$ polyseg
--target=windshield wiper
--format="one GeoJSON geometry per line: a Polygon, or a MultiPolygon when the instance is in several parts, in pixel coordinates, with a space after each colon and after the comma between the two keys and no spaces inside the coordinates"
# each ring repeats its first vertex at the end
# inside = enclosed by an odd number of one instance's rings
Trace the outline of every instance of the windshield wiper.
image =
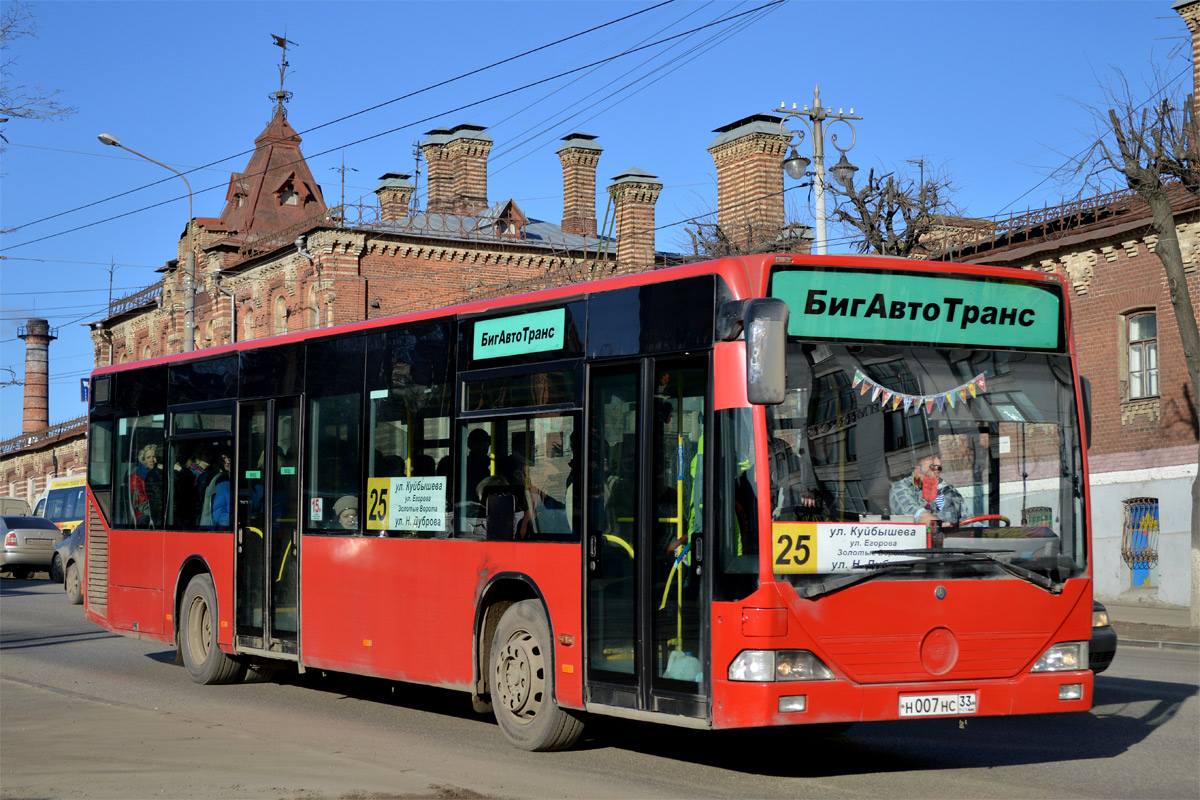
{"type": "Polygon", "coordinates": [[[872,551],[872,555],[901,555],[924,556],[910,560],[865,565],[865,572],[852,573],[817,584],[803,587],[798,593],[805,599],[814,599],[884,575],[906,571],[912,566],[975,563],[990,563],[1053,594],[1060,594],[1064,585],[1030,569],[998,559],[994,554],[1016,552],[1012,550],[983,551],[966,549],[922,549],[893,549],[872,551]]]}
{"type": "Polygon", "coordinates": [[[989,562],[998,566],[1011,574],[1035,585],[1053,594],[1061,594],[1064,584],[1025,567],[997,558],[997,554],[1017,552],[1011,549],[983,550],[965,548],[957,549],[939,549],[920,548],[916,549],[886,550],[871,551],[873,555],[887,554],[906,555],[917,555],[931,557],[931,563],[954,563],[989,562]],[[939,554],[946,554],[954,558],[935,558],[939,554]]]}

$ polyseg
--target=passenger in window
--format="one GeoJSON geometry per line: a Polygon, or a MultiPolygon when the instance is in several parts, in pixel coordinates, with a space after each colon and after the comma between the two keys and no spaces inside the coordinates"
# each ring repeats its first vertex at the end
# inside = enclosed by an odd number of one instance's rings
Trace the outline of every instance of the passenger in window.
{"type": "Polygon", "coordinates": [[[468,452],[466,458],[466,486],[475,494],[470,500],[479,501],[478,487],[480,483],[491,474],[491,458],[489,453],[491,446],[491,436],[484,428],[476,428],[469,433],[467,439],[468,452]]]}
{"type": "Polygon", "coordinates": [[[196,510],[196,501],[194,489],[195,483],[195,474],[192,470],[192,459],[186,456],[181,452],[176,452],[173,468],[173,491],[172,495],[174,511],[171,519],[174,526],[184,528],[190,527],[195,524],[196,510]]]}
{"type": "Polygon", "coordinates": [[[964,501],[957,489],[941,478],[942,468],[940,454],[935,447],[927,449],[917,462],[911,475],[894,483],[889,494],[889,507],[893,515],[912,516],[917,523],[928,524],[935,520],[955,526],[963,517],[964,501]]]}
{"type": "Polygon", "coordinates": [[[412,477],[434,477],[436,472],[436,463],[433,457],[427,454],[418,454],[412,458],[412,477]]]}
{"type": "Polygon", "coordinates": [[[204,499],[209,485],[219,471],[218,467],[213,463],[214,457],[210,448],[204,446],[198,451],[189,469],[194,477],[193,490],[193,495],[195,502],[194,509],[203,509],[204,499]]]}
{"type": "Polygon", "coordinates": [[[358,530],[358,498],[355,496],[344,496],[337,501],[334,505],[334,514],[338,527],[348,530],[358,530]]]}
{"type": "Polygon", "coordinates": [[[161,472],[157,467],[157,445],[151,444],[144,447],[138,452],[138,464],[130,478],[130,490],[135,526],[141,528],[149,528],[156,527],[156,519],[161,512],[163,495],[163,480],[161,472]]]}
{"type": "Polygon", "coordinates": [[[231,506],[230,497],[230,482],[231,456],[222,450],[217,456],[220,467],[205,491],[200,520],[200,527],[206,529],[225,529],[229,528],[231,506]]]}
{"type": "Polygon", "coordinates": [[[528,538],[536,534],[571,534],[570,522],[565,511],[566,507],[562,502],[545,491],[543,487],[547,485],[545,465],[529,465],[517,458],[514,473],[515,484],[524,490],[523,516],[518,521],[518,538],[528,538]]]}

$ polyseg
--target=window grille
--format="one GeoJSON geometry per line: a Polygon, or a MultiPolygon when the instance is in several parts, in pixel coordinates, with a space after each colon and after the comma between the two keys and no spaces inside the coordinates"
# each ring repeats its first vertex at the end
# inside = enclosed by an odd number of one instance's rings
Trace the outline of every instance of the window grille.
{"type": "Polygon", "coordinates": [[[1157,498],[1141,497],[1124,501],[1124,520],[1121,550],[1122,558],[1129,567],[1136,572],[1146,573],[1158,564],[1159,504],[1157,498]]]}

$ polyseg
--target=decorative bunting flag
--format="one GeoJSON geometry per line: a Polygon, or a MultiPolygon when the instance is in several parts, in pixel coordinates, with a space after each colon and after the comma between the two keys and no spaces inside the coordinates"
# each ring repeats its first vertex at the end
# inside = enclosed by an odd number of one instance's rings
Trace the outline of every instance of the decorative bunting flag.
{"type": "Polygon", "coordinates": [[[944,411],[947,402],[952,410],[958,402],[967,402],[986,390],[984,375],[980,374],[968,382],[949,390],[930,395],[926,394],[912,395],[888,389],[864,374],[860,369],[856,369],[852,386],[858,388],[861,396],[871,389],[871,403],[877,403],[885,410],[897,411],[902,405],[905,412],[913,408],[920,409],[923,405],[925,413],[932,413],[935,403],[939,411],[944,411]]]}

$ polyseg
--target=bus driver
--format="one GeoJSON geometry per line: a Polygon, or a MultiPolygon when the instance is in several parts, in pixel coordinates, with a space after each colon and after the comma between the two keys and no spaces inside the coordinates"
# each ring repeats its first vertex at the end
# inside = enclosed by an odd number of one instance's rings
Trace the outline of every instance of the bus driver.
{"type": "Polygon", "coordinates": [[[937,519],[946,524],[955,525],[962,519],[964,502],[958,490],[941,478],[942,468],[940,456],[936,446],[929,446],[918,461],[910,475],[894,483],[889,493],[889,505],[891,513],[895,515],[912,516],[917,523],[927,524],[937,519]]]}

